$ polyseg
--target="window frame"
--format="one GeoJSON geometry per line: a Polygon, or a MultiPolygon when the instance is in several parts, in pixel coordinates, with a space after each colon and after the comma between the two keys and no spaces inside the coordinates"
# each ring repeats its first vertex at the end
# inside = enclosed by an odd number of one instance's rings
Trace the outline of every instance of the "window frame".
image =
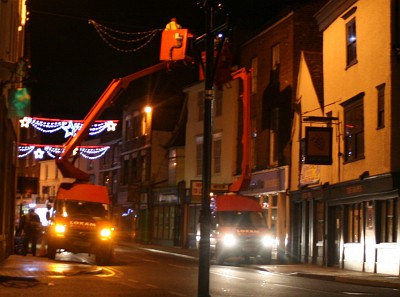
{"type": "Polygon", "coordinates": [[[222,172],[222,138],[220,134],[216,134],[215,136],[214,134],[213,145],[213,149],[212,147],[213,153],[212,152],[213,165],[213,173],[217,175],[220,175],[222,172]]]}
{"type": "Polygon", "coordinates": [[[273,45],[271,51],[271,68],[273,71],[279,69],[280,63],[280,43],[273,45]]]}
{"type": "Polygon", "coordinates": [[[398,200],[394,198],[392,199],[376,201],[376,240],[378,244],[383,243],[396,243],[397,241],[398,212],[398,200]]]}
{"type": "Polygon", "coordinates": [[[351,162],[366,158],[364,154],[365,153],[364,116],[364,92],[362,92],[342,104],[344,117],[344,156],[345,162],[351,162]]]}
{"type": "Polygon", "coordinates": [[[376,87],[377,91],[377,129],[381,129],[385,127],[385,83],[382,84],[376,87]]]}
{"type": "Polygon", "coordinates": [[[349,67],[357,63],[357,45],[356,24],[356,19],[355,17],[350,20],[350,21],[346,23],[346,67],[349,67]]]}

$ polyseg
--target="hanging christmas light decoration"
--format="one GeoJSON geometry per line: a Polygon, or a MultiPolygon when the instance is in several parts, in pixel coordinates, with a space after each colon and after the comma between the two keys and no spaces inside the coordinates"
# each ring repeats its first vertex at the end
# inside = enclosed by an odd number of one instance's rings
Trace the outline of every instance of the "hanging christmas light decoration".
{"type": "MultiPolygon", "coordinates": [[[[33,152],[35,159],[43,159],[46,153],[50,158],[55,158],[63,152],[64,148],[62,145],[52,145],[30,144],[25,144],[21,143],[18,148],[18,158],[26,157],[33,152]]],[[[110,148],[110,146],[78,146],[74,151],[74,155],[78,154],[84,158],[92,160],[97,159],[103,156],[110,148]]]]}
{"type": "Polygon", "coordinates": [[[163,29],[156,29],[147,31],[139,32],[128,32],[114,29],[100,24],[93,20],[89,20],[89,24],[93,25],[94,28],[97,32],[100,37],[108,46],[117,51],[126,53],[130,53],[135,52],[143,48],[149,44],[151,40],[155,37],[157,33],[163,31],[163,29]]]}
{"type": "MultiPolygon", "coordinates": [[[[41,132],[46,133],[54,133],[63,130],[65,133],[64,137],[67,138],[75,135],[77,131],[81,129],[83,125],[83,120],[66,120],[45,118],[29,117],[25,117],[20,120],[20,128],[28,128],[31,126],[41,132]]],[[[93,124],[89,130],[89,135],[92,136],[99,134],[106,130],[109,131],[115,131],[117,126],[118,120],[98,120],[93,124]]]]}

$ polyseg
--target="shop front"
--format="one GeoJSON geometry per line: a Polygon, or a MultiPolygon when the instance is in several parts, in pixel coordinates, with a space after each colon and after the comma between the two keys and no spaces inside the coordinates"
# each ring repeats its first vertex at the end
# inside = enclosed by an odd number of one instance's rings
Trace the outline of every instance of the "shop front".
{"type": "Polygon", "coordinates": [[[181,240],[182,218],[183,214],[177,188],[171,188],[167,189],[153,189],[151,208],[151,242],[162,245],[171,246],[178,246],[181,244],[181,240]]]}
{"type": "Polygon", "coordinates": [[[389,174],[375,176],[360,176],[360,179],[332,185],[317,186],[317,187],[299,190],[291,193],[293,212],[292,221],[293,253],[298,255],[300,262],[319,264],[338,267],[351,270],[399,275],[400,271],[399,218],[399,179],[397,175],[389,174]]]}
{"type": "Polygon", "coordinates": [[[239,193],[240,195],[251,196],[259,198],[267,218],[267,222],[270,229],[274,232],[276,239],[276,257],[280,262],[284,262],[288,260],[288,256],[289,228],[290,224],[289,207],[289,196],[286,194],[289,187],[288,178],[289,170],[287,165],[282,167],[276,168],[252,173],[251,180],[248,189],[239,193]]]}

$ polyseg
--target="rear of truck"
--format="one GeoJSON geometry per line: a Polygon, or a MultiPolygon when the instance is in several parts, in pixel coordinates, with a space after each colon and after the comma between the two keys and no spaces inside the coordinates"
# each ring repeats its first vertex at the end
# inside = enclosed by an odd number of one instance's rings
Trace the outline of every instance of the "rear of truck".
{"type": "Polygon", "coordinates": [[[109,265],[113,257],[114,251],[114,230],[111,218],[111,205],[106,187],[88,184],[72,184],[68,186],[62,184],[55,199],[51,221],[47,234],[47,254],[49,259],[55,259],[57,252],[67,251],[73,253],[82,253],[95,254],[97,265],[109,265]]]}
{"type": "Polygon", "coordinates": [[[221,195],[215,196],[212,200],[212,221],[210,241],[210,249],[211,253],[215,258],[217,264],[223,264],[226,259],[234,257],[249,261],[250,258],[255,258],[265,264],[271,263],[273,240],[272,233],[268,228],[265,216],[262,208],[257,200],[249,197],[234,195],[221,195]]]}

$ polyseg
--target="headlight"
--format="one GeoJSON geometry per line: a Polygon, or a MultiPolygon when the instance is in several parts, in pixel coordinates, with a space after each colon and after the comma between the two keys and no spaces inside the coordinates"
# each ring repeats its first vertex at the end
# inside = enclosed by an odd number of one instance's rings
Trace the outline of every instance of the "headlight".
{"type": "Polygon", "coordinates": [[[55,232],[57,236],[64,236],[64,234],[66,230],[66,226],[64,225],[58,224],[57,223],[54,227],[55,232]]]}
{"type": "Polygon", "coordinates": [[[105,228],[100,231],[100,236],[102,240],[110,239],[112,235],[112,231],[114,231],[110,228],[105,228]]]}
{"type": "Polygon", "coordinates": [[[237,241],[237,238],[232,234],[225,234],[223,237],[223,242],[225,246],[232,246],[236,245],[237,241]]]}
{"type": "Polygon", "coordinates": [[[272,237],[269,235],[267,235],[262,238],[262,242],[264,246],[272,246],[274,241],[272,237]]]}

